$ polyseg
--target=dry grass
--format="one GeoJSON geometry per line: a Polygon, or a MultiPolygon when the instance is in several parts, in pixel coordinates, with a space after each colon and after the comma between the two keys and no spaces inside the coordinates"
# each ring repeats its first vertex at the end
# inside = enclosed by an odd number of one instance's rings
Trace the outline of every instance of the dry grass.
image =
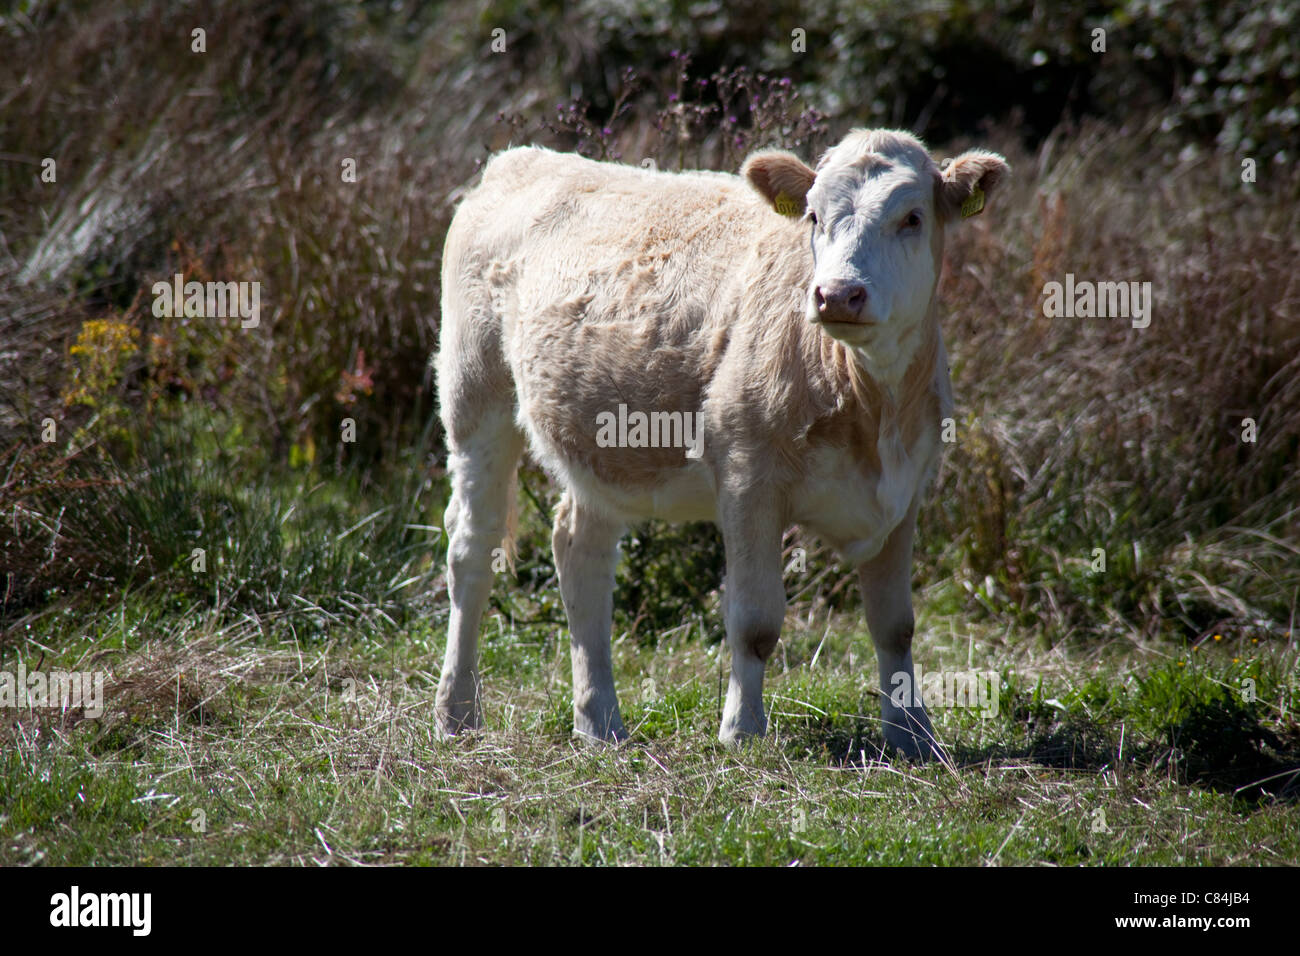
{"type": "Polygon", "coordinates": [[[1241,627],[1264,620],[1285,627],[1300,583],[1300,512],[1293,507],[1300,489],[1300,393],[1300,284],[1289,264],[1300,251],[1287,209],[1225,177],[1214,156],[1193,156],[1167,164],[1144,160],[1140,130],[1091,127],[1030,155],[1005,144],[1017,171],[1008,194],[952,246],[942,294],[949,310],[945,328],[964,427],[946,464],[927,523],[932,539],[967,541],[967,572],[976,580],[990,574],[1006,602],[1032,617],[1065,628],[1098,624],[1096,607],[1078,598],[1094,546],[1108,550],[1108,575],[1097,579],[1129,629],[1159,629],[1172,618],[1174,631],[1194,635],[1229,619],[1241,627]],[[1064,280],[1067,271],[1079,279],[1152,282],[1156,302],[1150,327],[1134,328],[1124,319],[1044,318],[1043,282],[1064,280]],[[1241,441],[1247,416],[1259,424],[1257,444],[1241,441]]]}

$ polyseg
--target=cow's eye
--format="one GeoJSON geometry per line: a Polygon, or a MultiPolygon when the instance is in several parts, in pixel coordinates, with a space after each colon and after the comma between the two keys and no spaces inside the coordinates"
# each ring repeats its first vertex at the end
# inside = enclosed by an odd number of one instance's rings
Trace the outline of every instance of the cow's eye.
{"type": "Polygon", "coordinates": [[[815,213],[810,210],[808,214],[810,221],[815,228],[818,223],[818,219],[815,213]]]}
{"type": "Polygon", "coordinates": [[[922,220],[921,214],[919,210],[914,210],[906,216],[901,225],[901,228],[907,230],[913,230],[920,227],[922,220]]]}

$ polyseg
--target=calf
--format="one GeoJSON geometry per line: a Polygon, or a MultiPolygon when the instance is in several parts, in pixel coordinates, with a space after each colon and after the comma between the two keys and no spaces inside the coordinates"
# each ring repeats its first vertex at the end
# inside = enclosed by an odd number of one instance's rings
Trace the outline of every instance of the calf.
{"type": "Polygon", "coordinates": [[[495,155],[456,213],[445,242],[438,379],[453,490],[446,511],[450,616],[445,659],[436,699],[436,725],[444,735],[480,725],[476,637],[491,587],[494,550],[510,546],[515,473],[525,445],[563,488],[551,539],[572,640],[574,730],[584,737],[614,741],[626,736],[615,692],[609,645],[617,543],[630,523],[649,518],[716,521],[725,544],[724,618],[733,661],[719,738],[731,742],[766,732],[762,679],[785,617],[782,534],[793,523],[820,537],[857,568],[879,667],[885,742],[905,755],[925,757],[938,752],[923,705],[890,700],[899,674],[913,687],[911,553],[918,504],[938,462],[941,420],[951,414],[951,390],[935,300],[946,226],[979,210],[1009,170],[1003,157],[979,149],[963,153],[940,170],[921,142],[905,132],[855,130],[823,155],[814,171],[791,153],[767,149],[749,156],[738,176],[710,172],[662,173],[528,147],[495,155]]]}

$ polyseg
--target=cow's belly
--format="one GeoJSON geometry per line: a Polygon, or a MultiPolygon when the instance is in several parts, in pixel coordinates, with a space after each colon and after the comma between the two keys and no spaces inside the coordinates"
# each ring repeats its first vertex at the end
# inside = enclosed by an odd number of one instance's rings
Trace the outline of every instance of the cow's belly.
{"type": "Polygon", "coordinates": [[[717,521],[716,486],[711,470],[701,462],[695,461],[666,473],[660,481],[651,484],[630,487],[601,480],[591,469],[558,456],[550,449],[551,454],[541,454],[547,468],[567,486],[574,489],[578,500],[619,522],[631,523],[654,518],[672,522],[701,521],[717,521]]]}
{"type": "Polygon", "coordinates": [[[553,475],[577,489],[580,497],[617,519],[711,520],[716,510],[712,475],[699,458],[709,438],[701,408],[703,394],[725,342],[701,326],[703,312],[686,307],[659,315],[609,317],[610,313],[577,295],[528,312],[511,329],[506,348],[519,400],[519,419],[534,453],[553,475]]]}
{"type": "Polygon", "coordinates": [[[858,564],[878,556],[891,533],[905,520],[913,500],[922,489],[936,458],[933,440],[923,439],[911,450],[911,454],[887,459],[878,474],[864,475],[850,455],[842,451],[829,449],[816,453],[806,480],[794,496],[794,521],[820,538],[849,563],[858,564]]]}

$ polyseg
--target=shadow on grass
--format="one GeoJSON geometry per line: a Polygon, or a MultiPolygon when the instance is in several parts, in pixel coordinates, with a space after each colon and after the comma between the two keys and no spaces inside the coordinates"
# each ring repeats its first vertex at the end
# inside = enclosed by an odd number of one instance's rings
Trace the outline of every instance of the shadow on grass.
{"type": "MultiPolygon", "coordinates": [[[[1229,795],[1247,810],[1273,803],[1300,804],[1300,729],[1292,723],[1279,733],[1262,726],[1254,709],[1227,700],[1199,703],[1177,722],[1164,725],[1158,734],[1138,740],[1127,734],[1121,759],[1119,729],[1079,715],[1062,715],[1051,720],[1024,722],[1022,739],[976,747],[951,745],[947,751],[958,769],[973,769],[991,762],[1024,761],[1052,769],[1099,773],[1112,768],[1122,759],[1126,771],[1166,774],[1180,783],[1229,795]]],[[[783,744],[787,754],[805,759],[821,759],[840,767],[862,767],[887,756],[878,718],[824,717],[784,727],[783,744]]]]}

